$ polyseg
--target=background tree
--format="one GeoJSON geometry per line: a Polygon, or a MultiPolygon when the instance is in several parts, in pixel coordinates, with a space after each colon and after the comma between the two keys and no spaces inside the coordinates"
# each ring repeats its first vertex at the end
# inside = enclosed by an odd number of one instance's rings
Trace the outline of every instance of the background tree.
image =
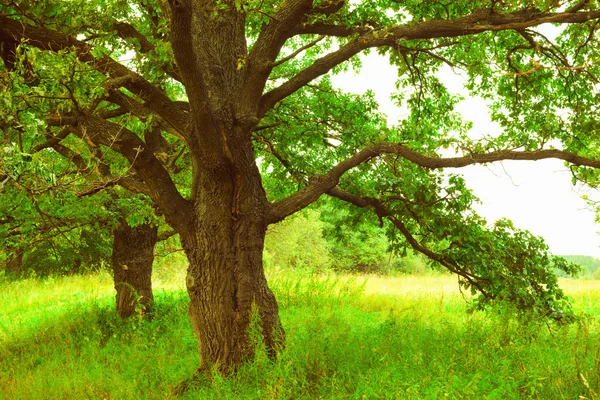
{"type": "Polygon", "coordinates": [[[326,203],[320,208],[320,218],[323,222],[323,234],[331,245],[332,267],[341,271],[369,273],[384,273],[394,271],[401,272],[403,268],[394,268],[401,267],[403,263],[408,263],[407,259],[401,260],[390,251],[390,243],[383,230],[379,228],[379,220],[368,210],[359,210],[349,209],[338,201],[333,200],[326,203]]]}
{"type": "MultiPolygon", "coordinates": [[[[12,154],[10,146],[5,146],[2,159],[3,167],[0,172],[6,173],[0,206],[2,221],[0,228],[1,247],[6,273],[14,277],[35,275],[42,277],[53,274],[69,274],[84,273],[112,266],[115,282],[117,311],[123,318],[132,315],[139,304],[143,305],[142,311],[148,309],[153,301],[151,278],[155,243],[169,236],[167,231],[158,237],[157,232],[160,219],[154,216],[154,210],[143,195],[132,195],[129,191],[110,187],[100,192],[98,186],[86,187],[90,183],[84,181],[84,191],[75,191],[80,177],[72,175],[71,162],[64,163],[61,155],[53,151],[46,154],[12,154]],[[15,156],[23,168],[15,175],[15,156]]],[[[103,179],[110,181],[115,180],[103,175],[103,179]]]]}
{"type": "Polygon", "coordinates": [[[117,311],[123,318],[132,315],[140,303],[146,311],[153,302],[151,279],[155,242],[169,236],[166,232],[157,237],[157,228],[161,218],[154,217],[154,209],[146,196],[113,187],[118,183],[136,191],[135,184],[126,184],[131,178],[110,175],[110,167],[101,155],[87,157],[71,149],[72,144],[59,142],[52,139],[37,145],[30,142],[31,136],[22,137],[17,143],[12,141],[10,129],[6,129],[0,159],[0,173],[3,183],[0,207],[1,222],[0,227],[1,247],[6,271],[9,276],[19,276],[82,273],[112,266],[115,282],[117,311]],[[31,153],[23,153],[24,148],[29,149],[31,153]]]}
{"type": "Polygon", "coordinates": [[[52,158],[45,154],[28,154],[19,152],[10,144],[2,146],[0,158],[0,173],[3,177],[4,184],[1,191],[0,214],[2,221],[0,228],[1,244],[0,249],[8,271],[13,260],[20,260],[18,271],[13,271],[15,276],[34,274],[38,276],[60,273],[79,273],[100,269],[110,256],[110,233],[106,228],[114,214],[103,206],[108,197],[100,197],[78,201],[74,192],[64,190],[63,183],[72,184],[77,179],[76,170],[56,152],[52,158]]]}
{"type": "Polygon", "coordinates": [[[25,126],[25,134],[38,139],[40,126],[48,130],[55,141],[78,140],[117,159],[141,185],[179,236],[189,262],[186,284],[190,298],[189,311],[204,369],[212,365],[226,373],[253,353],[247,333],[253,308],[258,310],[266,346],[274,350],[283,335],[276,302],[263,273],[262,252],[267,227],[301,210],[325,194],[356,207],[373,211],[397,247],[410,246],[460,276],[461,285],[480,293],[481,304],[497,300],[511,300],[521,307],[561,320],[566,305],[551,268],[572,269],[564,260],[551,257],[544,242],[502,220],[491,227],[471,210],[475,198],[458,175],[445,175],[441,169],[505,160],[562,159],[572,164],[576,179],[597,182],[595,109],[598,95],[592,84],[598,72],[596,27],[600,12],[596,1],[508,1],[455,1],[448,4],[418,1],[219,0],[57,1],[4,3],[0,8],[0,40],[10,83],[2,93],[3,126],[10,130],[25,126]],[[395,127],[388,126],[370,97],[353,96],[333,89],[326,75],[360,63],[356,55],[375,48],[399,70],[397,102],[409,112],[395,127]],[[450,94],[435,73],[444,65],[462,69],[468,77],[467,90],[491,101],[492,116],[504,129],[500,136],[476,141],[467,137],[468,126],[453,109],[459,98],[450,94]],[[172,156],[156,150],[148,133],[158,133],[182,148],[172,156]],[[186,154],[191,168],[191,185],[186,185],[173,173],[181,159],[176,154],[186,154]],[[559,37],[554,42],[535,29],[546,22],[562,25],[559,37]],[[458,156],[442,158],[441,151],[450,147],[458,156]],[[569,109],[562,117],[555,111],[569,109]]]}
{"type": "MultiPolygon", "coordinates": [[[[61,129],[55,136],[50,125],[35,123],[27,127],[9,124],[15,115],[7,115],[3,124],[3,151],[0,157],[0,177],[3,182],[2,218],[7,270],[15,276],[25,271],[41,275],[56,273],[77,273],[112,264],[115,281],[117,311],[122,317],[131,316],[140,302],[146,311],[153,301],[151,280],[154,244],[170,235],[157,236],[157,229],[160,219],[155,217],[154,208],[148,204],[143,185],[122,161],[101,150],[90,141],[69,140],[70,129],[61,129]],[[114,188],[122,185],[126,190],[114,188]]],[[[28,121],[35,121],[36,113],[46,100],[64,101],[68,99],[44,94],[53,90],[57,84],[71,90],[67,82],[72,82],[76,73],[72,64],[55,64],[53,69],[42,72],[33,68],[30,54],[20,49],[15,42],[5,42],[2,56],[6,73],[2,77],[12,91],[7,99],[8,109],[28,121]]],[[[146,143],[164,158],[176,150],[160,134],[156,126],[149,124],[145,134],[146,143]]],[[[109,115],[117,119],[126,113],[118,110],[109,115]]],[[[131,122],[121,118],[122,123],[131,122]]],[[[76,99],[74,94],[68,101],[76,99]]]]}

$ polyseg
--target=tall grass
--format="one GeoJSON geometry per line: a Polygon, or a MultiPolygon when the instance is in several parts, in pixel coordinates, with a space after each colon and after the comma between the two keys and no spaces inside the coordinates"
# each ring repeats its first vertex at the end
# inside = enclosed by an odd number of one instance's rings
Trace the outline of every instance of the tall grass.
{"type": "Polygon", "coordinates": [[[108,276],[68,277],[45,281],[32,279],[0,285],[0,398],[5,399],[328,399],[561,399],[596,398],[599,392],[600,360],[600,281],[562,281],[582,319],[569,327],[547,327],[543,321],[517,322],[507,309],[468,313],[468,304],[458,291],[456,281],[448,275],[392,277],[313,276],[286,270],[271,270],[270,281],[278,299],[288,342],[277,360],[271,361],[261,348],[257,334],[257,357],[230,377],[213,376],[202,380],[189,380],[199,364],[196,342],[187,316],[187,295],[171,271],[165,271],[156,278],[156,311],[153,320],[137,318],[121,321],[113,310],[113,290],[108,276]],[[186,391],[180,390],[187,379],[186,391]]]}

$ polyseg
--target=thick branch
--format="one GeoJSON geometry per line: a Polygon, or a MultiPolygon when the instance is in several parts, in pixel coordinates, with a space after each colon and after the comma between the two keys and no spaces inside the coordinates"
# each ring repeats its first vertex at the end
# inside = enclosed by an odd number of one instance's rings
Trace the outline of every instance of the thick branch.
{"type": "Polygon", "coordinates": [[[56,136],[50,136],[47,141],[37,145],[33,147],[29,152],[33,154],[46,148],[53,147],[58,144],[69,135],[73,131],[71,126],[67,126],[61,130],[56,136]]]}
{"type": "Polygon", "coordinates": [[[129,111],[122,107],[120,107],[115,109],[109,110],[107,110],[99,114],[101,118],[105,119],[109,119],[116,118],[125,114],[129,111]]]}
{"type": "Polygon", "coordinates": [[[36,153],[47,148],[53,148],[56,152],[75,165],[79,173],[86,174],[91,173],[90,169],[82,156],[69,148],[59,143],[74,131],[72,126],[66,126],[56,136],[46,135],[50,138],[46,142],[36,145],[29,151],[31,154],[36,153]]]}
{"type": "Polygon", "coordinates": [[[248,62],[251,64],[256,63],[261,64],[273,62],[279,53],[283,45],[288,38],[290,33],[308,12],[312,6],[312,0],[287,0],[280,7],[272,21],[263,28],[259,36],[248,57],[248,62]]]}
{"type": "Polygon", "coordinates": [[[565,151],[554,149],[531,151],[500,151],[481,154],[471,154],[467,156],[444,158],[423,155],[400,143],[380,143],[364,149],[333,167],[327,174],[314,177],[309,180],[309,184],[305,189],[272,204],[270,216],[270,223],[277,222],[309,205],[315,201],[323,194],[329,191],[337,186],[340,178],[347,171],[373,158],[386,154],[395,154],[424,168],[432,169],[449,168],[459,168],[475,164],[483,164],[497,161],[510,160],[527,160],[532,161],[546,159],[561,159],[574,165],[600,168],[600,160],[583,157],[565,151]]]}
{"type": "Polygon", "coordinates": [[[116,186],[121,186],[129,191],[133,193],[139,193],[144,194],[150,196],[151,193],[147,186],[141,181],[133,177],[129,176],[120,176],[113,179],[110,179],[106,181],[96,183],[92,186],[83,191],[77,193],[77,197],[83,197],[92,195],[97,193],[109,187],[116,186]]]}
{"type": "Polygon", "coordinates": [[[95,116],[81,117],[77,130],[79,136],[95,145],[103,145],[111,148],[126,157],[134,170],[147,186],[148,194],[163,212],[171,225],[179,232],[186,231],[189,225],[190,203],[182,197],[165,168],[138,136],[124,127],[95,116]]]}
{"type": "Polygon", "coordinates": [[[54,115],[50,116],[45,119],[45,123],[50,127],[59,127],[64,126],[67,130],[71,126],[75,125],[77,121],[77,116],[73,113],[69,113],[67,114],[62,114],[54,115]]]}
{"type": "Polygon", "coordinates": [[[325,36],[342,37],[348,37],[358,33],[358,34],[362,34],[366,33],[370,30],[365,27],[359,27],[355,28],[344,26],[330,24],[318,23],[312,24],[304,24],[293,31],[294,35],[311,34],[316,34],[325,36]]]}
{"type": "Polygon", "coordinates": [[[346,61],[366,48],[394,44],[394,40],[380,39],[375,39],[371,33],[372,40],[363,39],[362,41],[356,40],[349,43],[338,50],[324,56],[316,61],[311,65],[278,87],[268,92],[262,96],[259,111],[259,117],[261,118],[277,103],[295,92],[316,78],[327,73],[336,66],[346,61]]]}
{"type": "MultiPolygon", "coordinates": [[[[274,62],[285,42],[289,38],[294,27],[299,24],[307,13],[311,10],[312,4],[312,0],[288,0],[283,3],[270,23],[264,26],[256,42],[248,56],[243,93],[244,93],[242,104],[250,106],[255,104],[260,97],[271,71],[274,66],[274,62]]],[[[252,113],[253,110],[244,110],[244,112],[252,113]]]]}
{"type": "MultiPolygon", "coordinates": [[[[318,77],[327,73],[336,66],[346,61],[360,52],[368,48],[389,46],[394,47],[402,40],[432,39],[465,36],[491,31],[514,30],[520,30],[546,23],[580,23],[600,18],[600,10],[587,12],[559,13],[524,12],[520,11],[505,15],[493,13],[489,10],[479,10],[467,16],[453,20],[440,20],[426,21],[412,25],[403,25],[386,29],[372,30],[364,34],[364,27],[351,29],[361,35],[335,51],[324,56],[282,85],[263,95],[259,112],[260,118],[278,102],[290,95],[318,77]]],[[[310,32],[326,35],[328,30],[337,35],[346,36],[347,32],[333,32],[340,27],[321,25],[320,31],[314,30],[310,32]]],[[[300,30],[303,34],[310,27],[304,27],[300,30]]]]}

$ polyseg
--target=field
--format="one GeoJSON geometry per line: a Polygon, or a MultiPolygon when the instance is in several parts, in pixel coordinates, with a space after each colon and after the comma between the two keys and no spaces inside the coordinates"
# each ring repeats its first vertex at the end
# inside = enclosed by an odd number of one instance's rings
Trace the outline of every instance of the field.
{"type": "Polygon", "coordinates": [[[287,346],[276,361],[269,360],[261,349],[259,335],[255,335],[258,349],[254,362],[244,365],[234,376],[225,378],[218,375],[191,380],[199,363],[196,345],[186,312],[187,298],[182,286],[181,272],[159,270],[155,275],[156,312],[152,321],[138,318],[122,321],[114,314],[112,282],[108,274],[0,283],[0,399],[433,399],[593,399],[600,391],[600,281],[565,280],[561,283],[571,297],[581,320],[571,326],[558,328],[540,321],[518,322],[507,309],[468,313],[469,303],[458,290],[455,278],[445,275],[387,277],[341,276],[315,277],[297,272],[270,270],[270,282],[278,298],[287,334],[287,346]]]}

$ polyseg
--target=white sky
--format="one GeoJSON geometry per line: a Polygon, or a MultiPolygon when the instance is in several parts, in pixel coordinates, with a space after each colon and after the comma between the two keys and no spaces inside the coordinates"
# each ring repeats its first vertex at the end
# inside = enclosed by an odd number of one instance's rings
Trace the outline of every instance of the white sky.
{"type": "MultiPolygon", "coordinates": [[[[463,173],[468,185],[480,199],[484,203],[476,208],[479,214],[485,217],[490,223],[501,217],[506,217],[512,220],[517,228],[526,229],[544,238],[555,255],[590,255],[600,258],[600,226],[595,223],[595,213],[587,207],[586,203],[580,196],[583,192],[575,189],[571,183],[570,173],[559,160],[543,160],[534,162],[528,161],[506,161],[485,166],[473,166],[449,171],[463,173]]],[[[382,112],[386,113],[391,124],[395,124],[401,112],[390,100],[390,95],[394,92],[397,75],[395,68],[389,65],[385,59],[374,53],[363,57],[363,67],[360,74],[349,73],[332,77],[334,86],[356,93],[363,93],[369,89],[373,90],[382,112]]],[[[474,123],[472,134],[477,136],[499,129],[490,121],[486,105],[479,99],[467,98],[458,105],[457,111],[474,123]]],[[[462,77],[454,74],[449,69],[442,74],[442,78],[452,92],[461,92],[465,98],[467,93],[462,91],[462,77]]]]}

